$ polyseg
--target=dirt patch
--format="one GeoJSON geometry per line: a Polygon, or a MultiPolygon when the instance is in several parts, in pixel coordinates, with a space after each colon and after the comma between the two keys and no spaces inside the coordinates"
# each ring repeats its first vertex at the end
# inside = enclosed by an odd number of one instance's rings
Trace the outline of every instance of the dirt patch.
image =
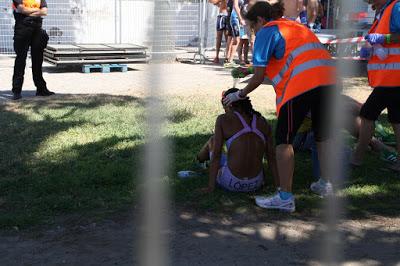
{"type": "MultiPolygon", "coordinates": [[[[172,221],[170,229],[166,232],[169,242],[167,246],[170,264],[177,265],[324,265],[321,256],[325,229],[320,218],[301,218],[275,212],[268,212],[261,210],[248,214],[215,215],[207,213],[201,214],[188,210],[181,209],[169,212],[172,221]]],[[[115,219],[94,223],[67,226],[61,225],[49,229],[32,232],[12,232],[0,236],[0,265],[138,265],[138,252],[141,242],[138,222],[133,211],[127,212],[115,219]]],[[[338,260],[343,265],[395,265],[400,262],[398,247],[400,243],[400,218],[390,219],[379,217],[374,217],[367,220],[343,220],[338,227],[341,233],[340,246],[344,256],[338,260]]]]}

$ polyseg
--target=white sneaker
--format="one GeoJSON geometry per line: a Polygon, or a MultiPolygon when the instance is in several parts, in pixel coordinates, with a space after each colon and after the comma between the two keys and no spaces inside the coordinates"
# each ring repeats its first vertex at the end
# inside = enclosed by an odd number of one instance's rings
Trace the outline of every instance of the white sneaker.
{"type": "Polygon", "coordinates": [[[269,209],[277,209],[288,212],[294,212],[295,210],[295,201],[294,197],[289,198],[291,199],[285,200],[281,199],[279,192],[274,195],[269,197],[256,197],[255,199],[256,205],[262,208],[269,209]]]}
{"type": "Polygon", "coordinates": [[[311,191],[321,196],[322,197],[331,196],[334,194],[333,191],[332,185],[329,181],[322,185],[319,179],[317,182],[313,182],[310,186],[311,191]]]}

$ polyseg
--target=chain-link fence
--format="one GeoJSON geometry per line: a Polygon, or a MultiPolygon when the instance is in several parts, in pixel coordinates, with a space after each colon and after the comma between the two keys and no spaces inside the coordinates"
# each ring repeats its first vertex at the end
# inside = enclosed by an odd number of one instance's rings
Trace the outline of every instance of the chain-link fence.
{"type": "MultiPolygon", "coordinates": [[[[52,0],[48,3],[48,15],[44,20],[44,29],[49,33],[51,44],[92,43],[132,43],[140,45],[151,46],[149,37],[154,23],[160,23],[167,33],[162,36],[168,36],[167,42],[161,42],[169,47],[162,51],[172,51],[179,47],[201,53],[208,47],[213,47],[215,40],[215,19],[218,9],[204,0],[194,0],[188,1],[174,0],[166,1],[167,5],[157,12],[168,12],[170,16],[160,16],[156,19],[154,9],[154,1],[147,0],[52,0]],[[167,17],[170,21],[163,21],[167,17]]],[[[13,54],[13,34],[14,20],[10,0],[0,0],[0,54],[13,54]]]]}
{"type": "Polygon", "coordinates": [[[10,7],[10,1],[1,0],[0,3],[0,53],[3,54],[10,53],[12,52],[12,48],[13,42],[12,44],[13,32],[13,26],[12,11],[10,7]]]}

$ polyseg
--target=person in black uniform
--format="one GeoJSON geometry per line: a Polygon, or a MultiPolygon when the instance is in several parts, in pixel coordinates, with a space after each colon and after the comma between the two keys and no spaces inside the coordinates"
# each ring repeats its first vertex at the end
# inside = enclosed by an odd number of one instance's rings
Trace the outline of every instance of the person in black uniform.
{"type": "Polygon", "coordinates": [[[30,46],[31,50],[32,70],[34,83],[37,89],[36,92],[36,96],[47,96],[54,95],[54,92],[49,91],[43,78],[42,68],[43,60],[43,53],[49,38],[46,32],[42,28],[42,17],[47,15],[47,4],[45,0],[13,0],[13,5],[15,22],[14,35],[14,50],[16,55],[12,85],[13,99],[17,100],[21,98],[21,91],[23,85],[27,54],[30,46]]]}

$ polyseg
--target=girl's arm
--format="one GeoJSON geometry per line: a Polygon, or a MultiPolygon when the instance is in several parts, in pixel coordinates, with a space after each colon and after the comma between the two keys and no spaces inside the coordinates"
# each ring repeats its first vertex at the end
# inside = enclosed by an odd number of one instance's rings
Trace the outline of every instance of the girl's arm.
{"type": "Polygon", "coordinates": [[[222,116],[219,116],[216,121],[215,127],[214,140],[213,154],[210,165],[209,180],[208,187],[202,189],[203,192],[209,193],[213,191],[214,191],[215,187],[216,179],[220,168],[220,164],[221,156],[223,145],[223,137],[222,120],[222,116]]]}
{"type": "Polygon", "coordinates": [[[245,88],[240,91],[240,95],[241,97],[245,97],[254,90],[260,85],[262,84],[265,78],[265,67],[254,67],[254,74],[249,80],[248,84],[245,88]]]}

